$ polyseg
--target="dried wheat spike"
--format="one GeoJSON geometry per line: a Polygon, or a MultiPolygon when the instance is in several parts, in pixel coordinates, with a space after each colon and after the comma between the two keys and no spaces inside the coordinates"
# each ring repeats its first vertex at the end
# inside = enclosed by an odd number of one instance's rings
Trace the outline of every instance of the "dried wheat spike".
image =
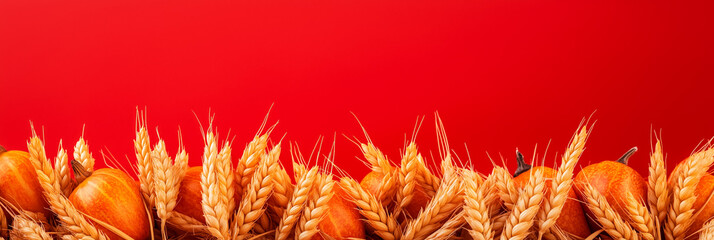
{"type": "Polygon", "coordinates": [[[606,200],[606,198],[590,185],[584,185],[582,190],[585,197],[585,202],[604,231],[608,233],[613,239],[634,240],[638,240],[635,230],[619,216],[606,200]]]}
{"type": "Polygon", "coordinates": [[[667,184],[667,171],[660,141],[657,141],[654,152],[651,154],[650,159],[648,183],[648,203],[651,213],[659,219],[660,223],[666,219],[667,213],[667,208],[669,200],[669,190],[667,184]]]}
{"type": "Polygon", "coordinates": [[[296,239],[301,240],[309,240],[316,234],[319,232],[318,226],[329,210],[328,202],[334,196],[333,187],[335,182],[332,179],[332,175],[329,174],[325,175],[321,175],[314,189],[315,193],[308,201],[304,209],[302,218],[300,218],[296,232],[296,239]]]}
{"type": "Polygon", "coordinates": [[[379,200],[361,187],[360,184],[353,179],[349,178],[340,178],[340,185],[345,192],[348,193],[350,199],[360,210],[360,212],[369,226],[374,230],[374,233],[384,240],[391,240],[400,239],[401,233],[398,223],[390,213],[386,211],[379,200]]]}
{"type": "Polygon", "coordinates": [[[215,137],[211,131],[206,134],[206,144],[204,148],[202,173],[201,174],[202,208],[209,233],[217,238],[226,240],[230,238],[229,215],[226,204],[221,199],[221,190],[216,176],[219,167],[218,150],[215,137]]]}
{"type": "Polygon", "coordinates": [[[52,240],[52,238],[45,230],[41,225],[28,217],[21,214],[16,216],[13,221],[13,229],[11,232],[11,238],[31,240],[52,240]]]}
{"type": "Polygon", "coordinates": [[[545,181],[542,173],[540,170],[534,172],[527,184],[519,196],[509,216],[501,236],[501,240],[523,240],[528,236],[530,228],[533,226],[534,220],[543,199],[545,181]]]}
{"type": "Polygon", "coordinates": [[[275,236],[275,240],[283,240],[287,239],[296,223],[300,217],[304,208],[304,206],[307,201],[308,196],[316,180],[318,168],[314,167],[297,180],[297,185],[294,189],[291,197],[279,223],[275,236]]]}
{"type": "Polygon", "coordinates": [[[142,193],[151,208],[154,204],[154,194],[153,167],[151,163],[151,149],[149,135],[146,129],[146,123],[140,120],[140,128],[137,130],[134,142],[135,154],[137,158],[138,172],[138,176],[142,193]]]}
{"type": "Polygon", "coordinates": [[[273,183],[271,172],[276,171],[279,166],[278,162],[280,151],[280,145],[278,144],[269,153],[262,157],[255,172],[252,176],[252,180],[245,190],[245,193],[242,197],[238,211],[234,214],[233,231],[233,239],[244,239],[248,237],[250,231],[253,227],[255,223],[265,211],[265,206],[268,199],[273,190],[273,183]]]}
{"type": "Polygon", "coordinates": [[[484,184],[479,185],[477,182],[478,177],[476,173],[472,171],[464,171],[464,190],[465,194],[464,201],[464,207],[465,219],[470,227],[469,234],[475,240],[490,240],[494,239],[494,235],[490,217],[491,205],[495,197],[490,197],[487,195],[493,185],[491,183],[496,176],[491,174],[484,184]]]}
{"type": "Polygon", "coordinates": [[[434,197],[413,221],[409,223],[402,237],[405,239],[411,239],[422,240],[439,228],[444,220],[445,220],[463,205],[463,187],[459,178],[453,178],[448,182],[444,182],[442,186],[439,188],[434,197]]]}
{"type": "Polygon", "coordinates": [[[74,185],[71,177],[69,164],[66,150],[61,147],[61,140],[60,143],[60,147],[58,151],[57,155],[55,159],[54,168],[55,174],[58,178],[62,192],[65,196],[69,196],[69,195],[73,189],[74,185]]]}
{"type": "Polygon", "coordinates": [[[81,163],[88,171],[92,171],[94,170],[95,160],[89,151],[89,147],[83,137],[80,137],[75,146],[74,147],[74,151],[73,155],[74,159],[81,163]]]}
{"type": "Polygon", "coordinates": [[[407,147],[404,154],[398,174],[399,184],[400,188],[396,191],[396,205],[393,211],[395,215],[399,215],[402,209],[411,203],[417,182],[416,177],[418,171],[417,149],[415,143],[411,142],[407,147]]]}
{"type": "Polygon", "coordinates": [[[671,193],[672,193],[672,200],[665,225],[665,236],[667,239],[680,240],[684,240],[687,231],[693,221],[694,210],[693,205],[696,199],[695,191],[697,184],[701,178],[707,171],[714,161],[714,149],[710,148],[705,151],[698,152],[684,161],[679,168],[680,174],[676,176],[671,193]]]}
{"type": "Polygon", "coordinates": [[[268,133],[260,136],[255,136],[253,140],[246,146],[240,159],[236,167],[234,176],[236,185],[236,192],[238,196],[242,196],[244,189],[249,183],[251,180],[256,167],[260,161],[260,157],[262,157],[267,146],[268,133]]]}

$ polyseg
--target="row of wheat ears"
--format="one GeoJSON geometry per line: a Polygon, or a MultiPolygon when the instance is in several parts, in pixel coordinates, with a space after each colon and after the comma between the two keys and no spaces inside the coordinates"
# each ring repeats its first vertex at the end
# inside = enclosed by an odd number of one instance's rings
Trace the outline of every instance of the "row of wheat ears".
{"type": "MultiPolygon", "coordinates": [[[[359,144],[372,171],[382,173],[383,177],[378,192],[370,192],[349,176],[335,181],[331,172],[319,167],[308,167],[298,154],[292,151],[295,185],[279,161],[280,143],[268,149],[269,131],[254,138],[246,147],[236,166],[232,167],[231,142],[225,141],[219,151],[216,135],[212,130],[206,131],[201,178],[202,208],[206,223],[174,211],[181,181],[188,166],[188,156],[182,147],[173,161],[167,153],[162,139],[151,148],[146,124],[141,124],[136,134],[135,146],[141,191],[151,209],[155,212],[160,230],[166,239],[166,225],[205,238],[230,239],[270,238],[279,239],[310,239],[320,232],[318,225],[328,210],[327,201],[335,195],[333,189],[336,185],[345,190],[348,199],[358,208],[368,229],[367,238],[396,239],[447,239],[456,238],[518,240],[529,238],[568,239],[572,237],[557,228],[556,223],[573,183],[573,170],[584,149],[588,133],[584,126],[575,135],[567,148],[554,178],[546,179],[540,171],[532,171],[530,179],[523,189],[517,188],[509,171],[497,165],[486,177],[470,167],[458,166],[453,159],[441,124],[438,122],[442,170],[438,174],[428,168],[413,141],[406,147],[399,166],[394,165],[370,140],[359,144]],[[422,191],[432,199],[416,216],[407,215],[403,209],[412,201],[415,191],[422,191]],[[243,196],[237,207],[233,200],[234,196],[243,196]],[[265,214],[269,208],[274,215],[265,214]]],[[[658,239],[683,240],[693,217],[694,188],[714,160],[714,149],[708,148],[693,155],[671,176],[676,179],[669,185],[661,147],[658,140],[649,165],[648,194],[645,204],[637,200],[625,201],[630,216],[619,216],[600,192],[588,185],[583,188],[586,203],[604,232],[615,239],[658,239]]],[[[71,187],[66,152],[60,148],[54,168],[45,155],[43,142],[34,134],[28,143],[30,156],[52,210],[58,217],[61,226],[54,229],[64,239],[107,239],[105,235],[88,221],[65,197],[71,187]]],[[[22,239],[53,239],[30,213],[16,216],[11,236],[22,239]]],[[[93,169],[94,162],[83,139],[75,147],[74,157],[86,168],[93,169]]],[[[709,222],[701,231],[700,239],[714,239],[713,223],[709,222]]]]}

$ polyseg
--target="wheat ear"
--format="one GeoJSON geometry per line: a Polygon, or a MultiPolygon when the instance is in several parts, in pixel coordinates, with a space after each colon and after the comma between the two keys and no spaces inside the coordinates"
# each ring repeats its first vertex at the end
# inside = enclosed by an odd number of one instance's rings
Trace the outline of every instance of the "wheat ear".
{"type": "Polygon", "coordinates": [[[309,199],[304,209],[302,218],[300,218],[295,236],[295,239],[302,240],[309,240],[316,234],[319,232],[318,226],[329,210],[328,203],[334,194],[333,189],[335,183],[332,179],[332,175],[330,174],[320,176],[315,189],[314,195],[309,199]]]}
{"type": "Polygon", "coordinates": [[[42,226],[33,220],[25,216],[21,215],[17,215],[14,219],[13,224],[13,229],[10,236],[14,236],[19,239],[34,240],[51,240],[53,239],[45,230],[42,226]]]}
{"type": "Polygon", "coordinates": [[[524,239],[528,236],[530,228],[533,226],[534,219],[542,202],[544,193],[545,181],[542,172],[539,170],[534,172],[532,171],[528,174],[533,174],[530,178],[527,184],[521,192],[506,222],[501,238],[503,240],[520,240],[524,239]]]}
{"type": "Polygon", "coordinates": [[[73,235],[78,238],[88,237],[100,240],[106,240],[107,237],[87,221],[83,216],[63,194],[61,187],[53,169],[47,159],[44,146],[41,140],[33,133],[33,137],[28,142],[29,161],[33,164],[44,194],[49,204],[51,209],[58,217],[63,227],[67,229],[73,235]]]}
{"type": "Polygon", "coordinates": [[[65,196],[69,196],[69,195],[73,189],[73,184],[72,179],[70,173],[69,164],[66,150],[60,146],[60,148],[55,159],[54,168],[55,174],[58,178],[62,192],[65,196]]]}
{"type": "Polygon", "coordinates": [[[704,227],[702,227],[699,239],[702,240],[714,240],[714,220],[711,220],[702,226],[704,227]]]}
{"type": "Polygon", "coordinates": [[[206,144],[204,148],[202,173],[201,174],[202,208],[209,233],[215,237],[221,239],[227,239],[231,238],[229,224],[229,213],[226,204],[222,201],[220,185],[217,180],[217,174],[219,166],[218,153],[215,136],[211,131],[206,134],[206,144]]]}
{"type": "Polygon", "coordinates": [[[667,183],[667,170],[664,161],[662,149],[660,141],[657,141],[654,152],[651,154],[650,159],[648,183],[648,204],[653,216],[656,216],[660,223],[666,219],[667,213],[667,207],[669,200],[669,193],[667,183]]]}
{"type": "Polygon", "coordinates": [[[379,172],[384,174],[391,173],[394,168],[391,164],[386,156],[375,146],[371,142],[366,144],[360,144],[360,148],[365,158],[370,165],[372,171],[379,172]]]}
{"type": "Polygon", "coordinates": [[[494,236],[490,218],[491,204],[489,204],[493,201],[488,198],[494,198],[487,195],[491,187],[489,183],[493,181],[495,175],[492,175],[487,179],[485,184],[478,185],[477,181],[478,177],[474,171],[464,171],[464,207],[465,219],[470,227],[469,234],[474,240],[490,240],[494,239],[494,236]]]}
{"type": "Polygon", "coordinates": [[[459,178],[455,177],[444,183],[437,191],[433,198],[414,220],[409,223],[402,237],[405,239],[411,239],[422,240],[439,228],[443,221],[453,214],[454,212],[463,205],[463,187],[459,178]]]}
{"type": "Polygon", "coordinates": [[[609,234],[613,239],[634,240],[638,239],[634,229],[627,223],[615,211],[607,201],[605,197],[593,187],[590,185],[584,185],[582,188],[583,194],[585,198],[585,202],[593,214],[595,219],[599,223],[603,230],[609,234]]]}
{"type": "Polygon", "coordinates": [[[624,202],[625,208],[629,216],[626,218],[634,229],[640,232],[642,239],[647,240],[654,240],[657,233],[653,217],[644,205],[629,192],[627,192],[626,198],[624,202]]]}
{"type": "Polygon", "coordinates": [[[517,201],[519,196],[518,189],[517,189],[510,173],[503,168],[498,166],[495,166],[491,175],[495,175],[495,186],[498,191],[499,196],[507,210],[510,211],[513,209],[514,205],[517,201]]]}
{"type": "Polygon", "coordinates": [[[173,212],[167,222],[171,226],[182,231],[195,234],[203,234],[208,232],[205,226],[199,221],[193,218],[178,212],[173,212]]]}
{"type": "Polygon", "coordinates": [[[712,156],[714,149],[708,149],[705,151],[699,152],[688,158],[680,166],[680,173],[675,179],[676,181],[672,189],[672,201],[668,213],[667,221],[665,225],[665,235],[667,239],[680,240],[684,239],[687,231],[693,221],[694,210],[693,205],[696,199],[695,189],[700,179],[706,172],[709,168],[714,160],[712,156]]]}
{"type": "Polygon", "coordinates": [[[462,227],[466,222],[464,216],[464,211],[460,211],[448,220],[437,230],[429,236],[424,239],[426,240],[445,240],[449,239],[455,235],[462,227]]]}
{"type": "Polygon", "coordinates": [[[290,177],[286,171],[283,167],[279,167],[279,169],[271,173],[273,176],[274,185],[273,192],[269,199],[269,205],[274,213],[278,216],[282,216],[288,205],[292,194],[294,186],[291,181],[290,177]]]}
{"type": "Polygon", "coordinates": [[[415,186],[418,184],[416,177],[419,171],[418,169],[417,152],[416,144],[412,142],[408,145],[402,158],[401,165],[398,173],[398,177],[400,189],[397,190],[396,195],[396,205],[393,211],[395,215],[399,215],[402,209],[410,204],[415,190],[415,186]]]}
{"type": "Polygon", "coordinates": [[[415,177],[418,183],[424,190],[427,195],[431,197],[435,195],[440,185],[441,181],[438,177],[431,172],[427,167],[421,154],[417,154],[417,168],[418,172],[415,177]]]}
{"type": "Polygon", "coordinates": [[[588,134],[586,128],[587,127],[582,127],[579,133],[575,134],[564,154],[562,159],[562,163],[557,172],[555,177],[551,182],[549,196],[544,201],[538,214],[539,224],[538,223],[539,238],[548,233],[551,227],[555,225],[557,220],[560,215],[564,205],[572,188],[573,176],[573,172],[578,161],[584,149],[588,134]]]}
{"type": "Polygon", "coordinates": [[[254,139],[246,146],[240,159],[236,167],[234,176],[236,184],[236,192],[240,197],[243,193],[245,188],[250,182],[255,169],[259,162],[267,146],[268,134],[263,135],[254,137],[254,139]]]}
{"type": "Polygon", "coordinates": [[[229,141],[225,141],[225,142],[219,153],[217,157],[218,164],[216,167],[216,178],[219,188],[221,192],[219,195],[221,200],[226,207],[229,218],[235,209],[235,185],[234,176],[231,153],[232,151],[231,145],[229,141]]]}
{"type": "Polygon", "coordinates": [[[138,175],[141,191],[150,208],[154,206],[154,195],[153,166],[151,162],[151,149],[149,135],[145,127],[145,123],[142,122],[140,129],[136,133],[134,142],[135,154],[137,158],[138,171],[138,175]]]}
{"type": "Polygon", "coordinates": [[[160,140],[156,145],[152,153],[152,159],[154,174],[155,205],[158,217],[161,219],[161,227],[162,235],[166,240],[165,225],[166,223],[171,216],[176,205],[180,186],[180,182],[182,177],[179,169],[172,165],[172,160],[168,155],[164,141],[160,140]]]}
{"type": "Polygon", "coordinates": [[[83,137],[80,137],[76,144],[75,143],[73,155],[74,159],[81,163],[84,168],[89,171],[93,171],[94,170],[95,160],[92,156],[92,155],[89,151],[89,147],[83,137]]]}
{"type": "Polygon", "coordinates": [[[261,215],[266,211],[264,207],[273,190],[274,184],[272,177],[271,172],[276,171],[279,166],[278,160],[280,153],[280,144],[277,144],[266,156],[262,157],[252,178],[243,195],[238,210],[234,215],[233,230],[233,239],[241,239],[245,238],[261,215]]]}
{"type": "Polygon", "coordinates": [[[391,240],[400,239],[401,232],[398,224],[394,217],[388,212],[384,208],[380,201],[361,187],[360,184],[353,179],[349,178],[341,178],[340,185],[345,192],[348,193],[350,199],[360,210],[360,212],[369,226],[373,229],[376,235],[385,240],[391,240]]]}
{"type": "Polygon", "coordinates": [[[304,208],[304,206],[307,201],[308,196],[316,180],[318,168],[314,167],[297,180],[297,185],[294,189],[290,200],[280,220],[275,236],[275,240],[284,240],[288,238],[293,228],[300,217],[304,208]]]}

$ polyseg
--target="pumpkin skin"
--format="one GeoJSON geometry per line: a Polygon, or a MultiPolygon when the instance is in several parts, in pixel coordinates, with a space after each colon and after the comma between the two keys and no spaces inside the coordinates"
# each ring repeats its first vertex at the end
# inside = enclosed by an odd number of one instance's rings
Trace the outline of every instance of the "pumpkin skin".
{"type": "MultiPolygon", "coordinates": [[[[122,171],[116,169],[104,168],[95,171],[88,177],[78,185],[70,195],[69,199],[79,211],[117,228],[124,233],[135,239],[150,239],[150,227],[149,218],[146,212],[139,185],[132,178],[122,171]]],[[[105,233],[111,239],[122,239],[110,231],[95,223],[95,226],[105,233]]]]}
{"type": "MultiPolygon", "coordinates": [[[[188,168],[182,181],[179,190],[178,200],[174,210],[177,212],[193,218],[205,224],[205,217],[204,217],[201,203],[202,199],[201,177],[202,167],[200,166],[196,166],[188,168]]],[[[237,192],[234,200],[236,207],[240,205],[241,198],[237,192]]]]}
{"type": "MultiPolygon", "coordinates": [[[[572,187],[568,194],[566,202],[564,204],[561,214],[556,221],[556,227],[566,232],[583,239],[587,238],[591,233],[585,214],[580,204],[577,200],[577,196],[574,189],[572,187]]],[[[519,189],[523,189],[527,184],[530,178],[530,172],[541,170],[546,181],[545,186],[550,186],[553,178],[557,175],[557,171],[549,167],[537,166],[520,174],[513,179],[514,183],[519,189]]],[[[545,189],[545,197],[550,196],[550,189],[549,187],[545,189]]]]}
{"type": "MultiPolygon", "coordinates": [[[[582,169],[577,175],[574,180],[575,187],[578,189],[577,194],[580,200],[584,201],[582,194],[582,186],[589,184],[607,199],[608,202],[620,216],[629,216],[625,208],[624,201],[627,197],[626,193],[630,192],[635,199],[647,199],[647,181],[636,171],[626,164],[626,158],[624,162],[618,161],[603,161],[599,163],[590,165],[582,169]]],[[[582,203],[582,207],[588,216],[588,218],[591,229],[596,230],[600,228],[596,222],[592,220],[593,216],[586,205],[582,203]]]]}
{"type": "MultiPolygon", "coordinates": [[[[8,201],[16,207],[28,211],[43,214],[48,220],[51,215],[48,204],[44,197],[42,188],[40,184],[34,168],[32,164],[29,160],[29,155],[27,152],[14,150],[8,151],[1,147],[0,148],[0,176],[0,197],[8,201]]],[[[13,216],[3,209],[6,217],[13,216]]],[[[8,226],[2,226],[3,229],[8,226]]]]}
{"type": "MultiPolygon", "coordinates": [[[[365,239],[365,230],[361,216],[355,204],[348,200],[346,191],[345,193],[339,184],[335,184],[333,190],[335,194],[328,202],[328,211],[323,220],[318,224],[318,228],[325,234],[334,239],[340,240],[345,239],[365,239]]],[[[320,233],[318,233],[311,238],[314,240],[320,240],[324,239],[320,233]]]]}

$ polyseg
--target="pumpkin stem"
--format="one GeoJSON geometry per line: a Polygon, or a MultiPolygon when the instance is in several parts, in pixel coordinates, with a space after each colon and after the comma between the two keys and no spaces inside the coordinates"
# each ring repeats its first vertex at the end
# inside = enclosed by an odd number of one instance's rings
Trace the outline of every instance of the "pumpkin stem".
{"type": "Polygon", "coordinates": [[[0,154],[6,152],[7,151],[1,144],[0,147],[0,154]]]}
{"type": "Polygon", "coordinates": [[[639,150],[638,149],[637,147],[633,147],[620,157],[617,161],[618,162],[627,165],[628,163],[629,158],[635,153],[639,150]]]}
{"type": "Polygon", "coordinates": [[[82,182],[92,174],[93,172],[86,170],[86,169],[81,163],[76,160],[72,160],[71,163],[75,178],[78,184],[82,182]]]}
{"type": "Polygon", "coordinates": [[[528,164],[524,161],[524,156],[520,153],[518,149],[516,149],[517,161],[518,166],[514,174],[514,177],[516,177],[521,174],[525,172],[530,170],[532,167],[532,165],[528,164]]]}

